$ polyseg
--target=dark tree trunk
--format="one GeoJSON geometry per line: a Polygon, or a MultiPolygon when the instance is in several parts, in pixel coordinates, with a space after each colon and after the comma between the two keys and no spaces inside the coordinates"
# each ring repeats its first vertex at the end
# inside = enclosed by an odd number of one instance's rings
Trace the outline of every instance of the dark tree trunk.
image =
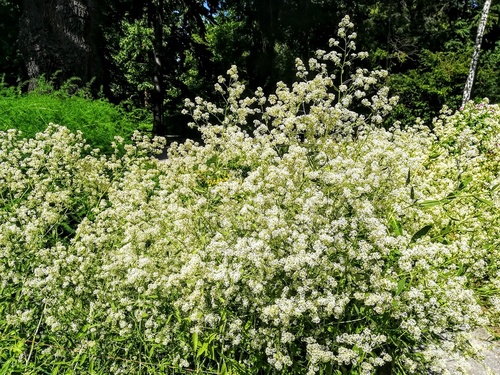
{"type": "Polygon", "coordinates": [[[258,0],[249,3],[247,23],[250,30],[254,30],[253,43],[248,60],[249,65],[248,68],[252,86],[262,86],[265,90],[271,88],[273,83],[277,81],[274,76],[275,72],[275,43],[277,39],[277,34],[279,30],[279,18],[280,10],[283,0],[258,0]]]}
{"type": "Polygon", "coordinates": [[[23,0],[23,12],[20,22],[20,48],[24,59],[27,72],[31,82],[29,89],[32,90],[35,86],[36,79],[43,74],[49,78],[55,73],[60,71],[56,84],[73,77],[80,77],[84,83],[94,78],[100,83],[102,75],[102,70],[98,52],[95,44],[98,22],[94,0],[23,0]]]}

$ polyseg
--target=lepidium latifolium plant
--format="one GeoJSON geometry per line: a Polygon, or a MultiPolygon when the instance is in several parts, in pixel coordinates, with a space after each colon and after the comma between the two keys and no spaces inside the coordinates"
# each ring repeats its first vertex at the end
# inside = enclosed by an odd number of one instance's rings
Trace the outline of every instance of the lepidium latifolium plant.
{"type": "Polygon", "coordinates": [[[357,62],[368,55],[356,51],[352,22],[346,16],[339,25],[338,40],[330,40],[331,51],[319,51],[306,63],[297,59],[297,82],[289,86],[279,83],[275,92],[267,97],[260,88],[249,98],[234,66],[214,85],[226,101],[223,108],[199,98],[186,102],[186,109],[203,135],[203,145],[189,141],[171,146],[167,161],[158,162],[151,154],[162,144],[137,135],[135,146],[115,143],[116,154],[108,157],[86,149],[82,138],[54,125],[34,141],[21,140],[15,132],[1,133],[0,213],[0,327],[6,334],[0,340],[0,354],[16,371],[114,374],[403,374],[446,373],[444,358],[456,358],[454,373],[465,370],[465,357],[476,350],[468,341],[470,330],[499,321],[499,178],[500,108],[485,102],[454,112],[445,109],[431,127],[421,123],[385,128],[381,124],[396,102],[382,85],[386,72],[356,68],[357,62]]]}

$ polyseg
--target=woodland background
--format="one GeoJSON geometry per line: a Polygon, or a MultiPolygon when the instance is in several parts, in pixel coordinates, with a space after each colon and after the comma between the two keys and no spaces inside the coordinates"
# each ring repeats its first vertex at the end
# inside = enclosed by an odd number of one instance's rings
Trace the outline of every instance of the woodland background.
{"type": "MultiPolygon", "coordinates": [[[[295,76],[295,57],[307,60],[316,49],[325,49],[341,18],[348,13],[356,26],[358,50],[371,53],[365,67],[372,69],[383,68],[390,72],[388,84],[393,95],[399,95],[400,101],[388,121],[398,120],[410,125],[418,117],[428,122],[445,104],[453,108],[459,108],[468,72],[483,4],[481,0],[363,0],[359,1],[329,0],[254,0],[248,1],[188,0],[0,0],[0,73],[3,87],[18,87],[23,93],[35,90],[41,77],[57,90],[72,78],[72,90],[86,86],[88,95],[107,100],[128,109],[146,109],[152,124],[151,132],[158,135],[186,134],[189,119],[181,114],[184,99],[200,96],[213,101],[218,101],[212,85],[232,64],[236,64],[250,92],[261,86],[266,94],[273,91],[278,81],[291,82],[295,76]]],[[[500,95],[500,3],[492,2],[483,41],[472,98],[488,97],[491,102],[498,102],[500,95]]]]}

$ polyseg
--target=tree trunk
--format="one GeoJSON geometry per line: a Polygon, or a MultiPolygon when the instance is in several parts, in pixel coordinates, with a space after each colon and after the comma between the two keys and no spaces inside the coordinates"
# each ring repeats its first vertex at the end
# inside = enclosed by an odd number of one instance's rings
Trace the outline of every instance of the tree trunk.
{"type": "Polygon", "coordinates": [[[100,83],[102,70],[96,45],[94,43],[98,25],[94,0],[23,0],[23,13],[21,17],[19,37],[21,50],[28,75],[31,80],[29,90],[35,89],[36,79],[43,74],[50,78],[55,72],[60,72],[56,84],[73,77],[80,77],[84,83],[94,78],[100,83]]]}
{"type": "Polygon", "coordinates": [[[249,65],[249,74],[251,77],[251,86],[261,86],[265,90],[271,87],[275,80],[273,76],[275,66],[275,46],[280,8],[282,0],[257,0],[252,3],[253,8],[247,19],[249,28],[255,33],[253,37],[253,45],[248,59],[249,65]]]}
{"type": "Polygon", "coordinates": [[[486,0],[484,4],[480,22],[478,29],[476,38],[475,47],[472,58],[468,76],[464,90],[462,104],[463,108],[470,98],[479,57],[481,46],[483,36],[491,3],[491,0],[486,0]]]}

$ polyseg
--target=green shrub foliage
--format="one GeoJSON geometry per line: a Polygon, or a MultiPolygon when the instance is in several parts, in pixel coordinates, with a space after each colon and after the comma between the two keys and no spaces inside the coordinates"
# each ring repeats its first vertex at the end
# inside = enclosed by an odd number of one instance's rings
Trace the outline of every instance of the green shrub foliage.
{"type": "Polygon", "coordinates": [[[298,79],[291,87],[280,83],[275,93],[266,97],[259,89],[252,98],[244,97],[235,66],[215,86],[226,97],[225,109],[198,98],[185,104],[203,134],[204,146],[191,142],[170,147],[167,161],[159,162],[150,154],[162,144],[136,135],[134,145],[114,144],[123,151],[107,157],[93,152],[85,157],[82,137],[56,125],[30,140],[20,138],[15,130],[0,134],[0,323],[5,335],[0,355],[19,371],[92,369],[95,373],[342,374],[418,374],[442,371],[443,357],[460,357],[471,351],[466,338],[472,329],[499,321],[499,223],[500,107],[483,102],[455,112],[445,110],[430,129],[421,125],[387,130],[379,125],[396,102],[378,82],[386,73],[355,69],[352,65],[366,54],[356,52],[351,22],[346,17],[339,26],[339,41],[331,40],[332,51],[320,51],[306,64],[297,59],[298,79]]]}
{"type": "Polygon", "coordinates": [[[19,89],[0,84],[0,130],[16,129],[21,131],[24,137],[30,138],[34,137],[36,133],[44,131],[48,123],[56,123],[66,127],[74,132],[81,131],[89,145],[93,148],[98,148],[105,153],[112,153],[111,144],[114,136],[122,136],[128,143],[135,130],[151,130],[150,116],[143,111],[125,111],[122,107],[116,106],[103,98],[92,100],[89,89],[79,88],[79,82],[75,79],[67,81],[63,86],[56,90],[51,82],[42,78],[37,81],[36,89],[30,93],[24,94],[19,89]]]}

